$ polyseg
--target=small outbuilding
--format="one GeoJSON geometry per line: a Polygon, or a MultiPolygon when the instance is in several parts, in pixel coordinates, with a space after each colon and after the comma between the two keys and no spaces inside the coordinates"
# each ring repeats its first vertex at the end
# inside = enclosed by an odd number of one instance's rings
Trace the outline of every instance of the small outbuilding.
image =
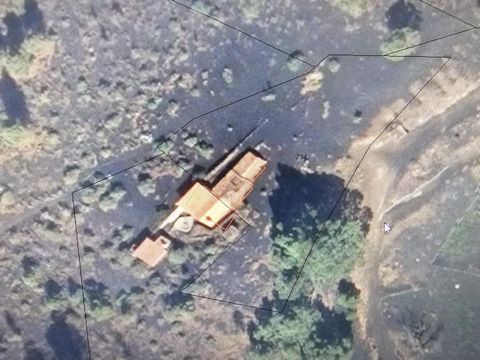
{"type": "Polygon", "coordinates": [[[154,240],[147,236],[142,242],[132,249],[132,255],[142,261],[150,267],[154,267],[163,260],[166,256],[168,252],[168,248],[170,247],[170,240],[163,236],[159,236],[158,238],[154,240]]]}

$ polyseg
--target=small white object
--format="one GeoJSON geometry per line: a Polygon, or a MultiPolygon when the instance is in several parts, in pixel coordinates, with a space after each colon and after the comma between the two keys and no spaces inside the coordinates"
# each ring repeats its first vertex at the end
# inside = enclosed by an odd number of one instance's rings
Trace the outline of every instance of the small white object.
{"type": "Polygon", "coordinates": [[[384,224],[384,233],[386,234],[390,234],[392,229],[391,230],[391,226],[389,224],[385,223],[384,224]]]}

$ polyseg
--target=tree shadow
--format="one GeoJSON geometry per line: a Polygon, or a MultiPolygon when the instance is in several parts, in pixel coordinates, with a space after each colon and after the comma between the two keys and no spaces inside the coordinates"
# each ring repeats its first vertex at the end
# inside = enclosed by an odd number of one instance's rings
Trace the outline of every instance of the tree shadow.
{"type": "Polygon", "coordinates": [[[9,12],[4,16],[3,21],[7,30],[5,35],[0,35],[0,51],[7,51],[13,54],[18,53],[24,41],[30,36],[35,34],[44,33],[45,29],[44,18],[43,13],[38,6],[37,0],[25,0],[24,5],[24,11],[20,16],[12,12],[9,12]]]}
{"type": "Polygon", "coordinates": [[[22,14],[21,19],[24,30],[29,33],[43,33],[45,30],[44,19],[43,12],[39,9],[37,1],[33,0],[25,0],[24,4],[24,8],[25,12],[22,14]]]}
{"type": "Polygon", "coordinates": [[[0,98],[2,102],[8,119],[4,125],[8,127],[19,124],[24,124],[28,121],[30,117],[24,93],[4,68],[0,80],[0,98]]]}
{"type": "Polygon", "coordinates": [[[21,45],[25,39],[25,33],[23,27],[21,18],[17,15],[13,13],[8,13],[3,20],[7,30],[6,35],[0,38],[0,43],[5,48],[12,53],[16,53],[20,50],[21,45]]]}
{"type": "Polygon", "coordinates": [[[83,360],[87,358],[86,348],[86,344],[84,339],[76,328],[66,322],[64,315],[54,314],[52,317],[53,322],[47,330],[45,336],[48,343],[55,355],[55,359],[72,360],[83,360]]]}
{"type": "Polygon", "coordinates": [[[325,306],[322,302],[317,300],[315,306],[321,314],[322,320],[316,324],[315,332],[315,336],[324,346],[341,346],[345,339],[353,340],[352,322],[348,320],[345,313],[341,312],[337,312],[325,306]]]}
{"type": "Polygon", "coordinates": [[[387,23],[388,28],[392,31],[398,29],[406,28],[407,27],[415,30],[419,30],[422,20],[421,11],[416,8],[414,4],[407,2],[404,0],[399,0],[389,8],[386,13],[387,23]]]}
{"type": "Polygon", "coordinates": [[[24,360],[43,360],[46,358],[45,357],[41,350],[36,347],[34,342],[33,341],[29,341],[24,344],[24,349],[26,356],[25,354],[24,360]]]}
{"type": "Polygon", "coordinates": [[[272,236],[293,233],[295,227],[301,227],[310,237],[318,231],[318,222],[323,223],[330,215],[330,220],[357,221],[361,224],[362,230],[365,234],[369,227],[368,223],[372,217],[372,211],[367,207],[362,206],[363,196],[359,191],[346,189],[343,194],[340,202],[339,198],[345,186],[345,181],[341,178],[332,174],[304,174],[293,168],[279,163],[276,179],[278,186],[272,193],[269,200],[272,211],[272,236]],[[280,228],[276,224],[281,224],[280,228]],[[336,205],[335,211],[332,211],[336,205]]]}

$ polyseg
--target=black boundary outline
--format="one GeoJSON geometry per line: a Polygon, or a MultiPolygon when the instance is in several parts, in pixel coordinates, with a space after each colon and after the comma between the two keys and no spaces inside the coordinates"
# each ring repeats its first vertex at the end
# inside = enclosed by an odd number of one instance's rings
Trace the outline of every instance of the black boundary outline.
{"type": "MultiPolygon", "coordinates": [[[[283,313],[289,301],[304,268],[317,242],[326,226],[327,223],[335,211],[354,176],[371,148],[383,134],[407,108],[420,94],[447,64],[452,59],[449,57],[441,57],[445,60],[443,63],[419,90],[415,94],[408,102],[392,119],[374,139],[367,147],[362,156],[358,162],[351,175],[337,199],[332,209],[327,216],[318,232],[315,235],[310,248],[297,274],[292,287],[280,311],[278,310],[268,309],[242,303],[229,301],[222,299],[214,298],[185,292],[184,290],[188,287],[226,253],[226,251],[224,252],[202,271],[197,277],[181,290],[182,293],[206,299],[208,299],[230,304],[238,305],[256,309],[279,313],[283,313]]],[[[234,242],[236,243],[241,239],[238,239],[234,242]]],[[[432,58],[436,59],[439,57],[434,57],[432,58]]],[[[228,248],[229,250],[234,244],[228,248]]]]}
{"type": "MultiPolygon", "coordinates": [[[[428,81],[394,118],[381,132],[368,147],[343,190],[334,208],[328,216],[329,218],[333,213],[357,170],[363,161],[371,147],[398,117],[445,66],[451,60],[451,56],[417,56],[413,55],[409,56],[392,55],[416,47],[417,47],[480,28],[467,23],[471,28],[460,31],[437,38],[405,48],[401,49],[385,54],[328,54],[319,62],[307,72],[269,87],[228,103],[215,109],[199,115],[193,118],[168,136],[163,142],[158,145],[158,148],[167,141],[187,127],[190,123],[197,119],[252,97],[306,76],[317,68],[324,61],[330,56],[347,56],[370,57],[399,57],[406,58],[410,57],[423,58],[442,58],[447,60],[428,81]]],[[[88,329],[88,325],[82,267],[77,224],[76,218],[74,194],[79,191],[126,171],[136,166],[154,159],[163,154],[157,154],[89,184],[76,189],[71,192],[72,200],[72,211],[74,219],[79,272],[82,292],[82,298],[87,347],[88,349],[88,359],[92,360],[88,329]]],[[[281,311],[277,311],[228,301],[205,297],[198,295],[188,294],[197,297],[258,310],[281,313],[285,310],[288,300],[285,303],[281,311]]],[[[313,249],[316,239],[314,242],[302,266],[303,269],[313,249]]],[[[466,24],[466,22],[447,12],[441,11],[446,14],[466,24]]],[[[289,296],[290,297],[302,272],[299,272],[294,285],[289,296]]],[[[434,6],[429,4],[422,0],[418,0],[434,8],[434,6]]],[[[233,26],[225,25],[236,30],[233,26]]],[[[226,251],[219,255],[220,258],[226,251]]],[[[269,43],[265,44],[273,48],[269,43]]],[[[174,0],[170,0],[173,2],[178,2],[174,0]]],[[[256,39],[254,36],[249,37],[256,39]]],[[[213,265],[213,261],[209,266],[213,265]]],[[[283,53],[285,52],[279,49],[283,53]]],[[[301,59],[297,59],[303,62],[301,59]]]]}
{"type": "Polygon", "coordinates": [[[454,15],[453,14],[441,9],[438,7],[424,0],[416,0],[440,12],[457,20],[469,26],[474,29],[479,27],[474,25],[469,22],[454,15]]]}

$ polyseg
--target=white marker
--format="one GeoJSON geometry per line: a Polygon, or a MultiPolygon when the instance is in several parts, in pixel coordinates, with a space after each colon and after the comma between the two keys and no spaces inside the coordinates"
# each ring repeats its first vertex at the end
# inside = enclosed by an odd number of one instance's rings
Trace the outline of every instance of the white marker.
{"type": "Polygon", "coordinates": [[[385,223],[384,224],[384,233],[386,234],[390,234],[392,229],[391,230],[391,226],[389,224],[385,223]]]}

